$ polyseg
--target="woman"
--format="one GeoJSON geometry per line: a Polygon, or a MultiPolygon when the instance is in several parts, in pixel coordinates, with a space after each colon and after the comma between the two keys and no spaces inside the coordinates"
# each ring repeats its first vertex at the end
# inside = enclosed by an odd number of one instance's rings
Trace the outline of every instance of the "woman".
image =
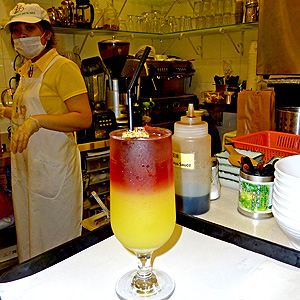
{"type": "Polygon", "coordinates": [[[16,227],[19,263],[48,250],[81,234],[82,204],[82,180],[80,158],[80,154],[72,132],[90,127],[92,120],[92,115],[88,99],[86,87],[78,66],[71,61],[59,55],[53,46],[54,34],[46,11],[36,4],[29,4],[19,3],[10,13],[10,20],[3,29],[10,30],[13,46],[18,53],[28,59],[19,71],[21,78],[14,96],[12,108],[4,107],[0,112],[1,116],[11,118],[12,137],[11,146],[12,158],[12,193],[16,227]]]}

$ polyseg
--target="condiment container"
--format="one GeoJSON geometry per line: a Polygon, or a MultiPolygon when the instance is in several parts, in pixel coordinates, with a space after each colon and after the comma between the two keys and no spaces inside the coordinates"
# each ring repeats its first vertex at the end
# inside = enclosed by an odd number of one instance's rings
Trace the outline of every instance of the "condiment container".
{"type": "Polygon", "coordinates": [[[272,217],[272,198],[274,183],[274,176],[262,176],[246,174],[241,169],[240,173],[239,184],[239,194],[238,211],[242,214],[251,218],[256,219],[262,219],[272,217]]]}
{"type": "Polygon", "coordinates": [[[193,104],[189,104],[187,115],[182,117],[180,121],[174,123],[174,134],[172,138],[175,187],[176,203],[177,210],[192,215],[199,215],[208,211],[210,207],[211,173],[211,138],[208,132],[208,124],[200,119],[202,118],[195,116],[193,104]]]}
{"type": "Polygon", "coordinates": [[[119,30],[119,23],[118,14],[116,10],[113,5],[113,3],[114,2],[110,1],[107,3],[107,7],[104,10],[104,15],[103,28],[106,29],[115,30],[119,30]]]}
{"type": "Polygon", "coordinates": [[[211,176],[211,185],[210,200],[215,200],[219,198],[220,196],[220,190],[219,171],[219,165],[218,160],[216,157],[212,157],[211,160],[212,173],[211,176]]]}
{"type": "Polygon", "coordinates": [[[93,3],[94,7],[94,20],[92,26],[92,28],[103,28],[104,22],[104,13],[100,6],[100,4],[96,1],[93,3]]]}

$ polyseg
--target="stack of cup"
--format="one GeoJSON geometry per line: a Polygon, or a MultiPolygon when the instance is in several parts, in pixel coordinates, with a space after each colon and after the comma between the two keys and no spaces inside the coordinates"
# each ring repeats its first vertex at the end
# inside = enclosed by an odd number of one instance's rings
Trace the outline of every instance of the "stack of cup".
{"type": "Polygon", "coordinates": [[[300,178],[300,155],[293,155],[280,159],[275,165],[275,175],[272,208],[272,212],[278,224],[282,230],[289,238],[292,244],[295,248],[300,249],[300,198],[299,194],[300,178]]]}

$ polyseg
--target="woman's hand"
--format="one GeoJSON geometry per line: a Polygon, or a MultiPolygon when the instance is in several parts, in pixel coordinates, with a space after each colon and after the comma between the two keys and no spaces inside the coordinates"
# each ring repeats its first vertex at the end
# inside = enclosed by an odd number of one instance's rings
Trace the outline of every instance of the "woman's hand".
{"type": "Polygon", "coordinates": [[[25,121],[24,121],[22,125],[18,127],[12,138],[11,145],[11,150],[14,154],[18,152],[22,153],[24,149],[28,148],[27,147],[28,141],[31,136],[40,129],[40,125],[37,119],[33,118],[34,117],[30,117],[25,121]]]}

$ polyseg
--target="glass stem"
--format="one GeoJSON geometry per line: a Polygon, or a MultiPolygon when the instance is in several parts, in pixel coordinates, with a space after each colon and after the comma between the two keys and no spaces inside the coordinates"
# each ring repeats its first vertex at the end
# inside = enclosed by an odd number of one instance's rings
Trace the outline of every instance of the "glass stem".
{"type": "Polygon", "coordinates": [[[132,286],[136,291],[137,293],[150,295],[153,294],[157,293],[160,289],[159,285],[158,284],[156,276],[152,271],[151,261],[152,251],[151,253],[143,254],[136,254],[138,259],[138,269],[132,281],[132,286]]]}

